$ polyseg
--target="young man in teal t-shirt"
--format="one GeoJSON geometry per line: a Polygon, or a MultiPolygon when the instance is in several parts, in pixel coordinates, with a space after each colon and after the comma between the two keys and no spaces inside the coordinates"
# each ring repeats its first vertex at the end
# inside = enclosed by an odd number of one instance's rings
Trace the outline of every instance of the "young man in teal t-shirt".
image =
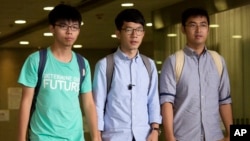
{"type": "Polygon", "coordinates": [[[53,141],[57,140],[78,141],[84,141],[84,135],[82,118],[82,114],[79,101],[79,93],[83,104],[86,117],[90,130],[93,141],[99,141],[100,139],[97,128],[97,118],[94,101],[93,102],[92,93],[91,76],[90,67],[88,61],[84,58],[85,69],[84,71],[84,80],[80,85],[80,74],[76,54],[72,50],[72,46],[76,40],[80,32],[80,27],[82,19],[80,13],[74,8],[68,5],[59,4],[49,13],[48,17],[50,25],[49,28],[54,37],[54,42],[51,46],[47,48],[47,54],[39,92],[37,98],[35,106],[35,110],[32,114],[30,111],[35,90],[38,80],[38,68],[40,59],[38,51],[31,54],[26,60],[21,71],[18,82],[23,85],[22,90],[22,97],[20,107],[20,116],[18,137],[18,141],[25,141],[27,132],[28,130],[28,138],[32,141],[53,141]]]}

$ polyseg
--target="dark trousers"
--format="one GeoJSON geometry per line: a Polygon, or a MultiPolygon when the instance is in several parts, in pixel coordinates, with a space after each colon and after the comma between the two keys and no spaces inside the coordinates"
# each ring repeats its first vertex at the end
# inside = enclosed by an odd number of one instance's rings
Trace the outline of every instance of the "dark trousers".
{"type": "Polygon", "coordinates": [[[133,137],[132,141],[136,141],[134,137],[133,137]]]}

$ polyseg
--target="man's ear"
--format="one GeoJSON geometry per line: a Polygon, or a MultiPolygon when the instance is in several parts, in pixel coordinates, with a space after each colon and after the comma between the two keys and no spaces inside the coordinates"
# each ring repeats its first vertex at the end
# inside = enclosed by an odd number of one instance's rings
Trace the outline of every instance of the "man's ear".
{"type": "Polygon", "coordinates": [[[181,30],[183,34],[186,34],[185,27],[183,26],[181,26],[181,30]]]}
{"type": "Polygon", "coordinates": [[[119,30],[116,30],[115,33],[117,37],[117,39],[120,39],[120,34],[121,34],[119,30]]]}
{"type": "Polygon", "coordinates": [[[51,33],[54,33],[54,26],[53,25],[49,25],[49,29],[51,33]]]}

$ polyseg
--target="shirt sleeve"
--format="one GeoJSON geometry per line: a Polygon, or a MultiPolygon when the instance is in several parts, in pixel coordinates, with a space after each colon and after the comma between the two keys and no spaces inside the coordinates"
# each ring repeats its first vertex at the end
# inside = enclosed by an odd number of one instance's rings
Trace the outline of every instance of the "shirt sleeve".
{"type": "Polygon", "coordinates": [[[172,55],[165,59],[165,60],[162,67],[160,77],[160,85],[159,83],[160,91],[160,104],[162,104],[166,102],[174,103],[176,91],[176,85],[175,68],[175,57],[176,56],[172,55]]]}
{"type": "Polygon", "coordinates": [[[158,73],[154,61],[150,59],[152,74],[151,79],[148,97],[148,101],[149,117],[149,122],[152,123],[156,123],[161,124],[162,118],[160,112],[160,105],[159,98],[158,81],[158,73]]]}
{"type": "Polygon", "coordinates": [[[96,66],[95,67],[93,82],[93,93],[94,99],[96,106],[98,118],[98,129],[101,131],[103,131],[104,127],[104,110],[106,102],[107,95],[107,91],[106,74],[106,58],[97,62],[96,66]]]}
{"type": "Polygon", "coordinates": [[[223,57],[221,57],[223,66],[223,70],[220,83],[219,92],[219,100],[220,104],[227,104],[232,102],[230,94],[230,83],[228,74],[227,67],[226,65],[223,57]]]}
{"type": "Polygon", "coordinates": [[[35,87],[38,79],[38,73],[39,57],[39,52],[35,52],[28,56],[23,65],[18,79],[18,83],[23,85],[26,86],[31,87],[35,87]]]}

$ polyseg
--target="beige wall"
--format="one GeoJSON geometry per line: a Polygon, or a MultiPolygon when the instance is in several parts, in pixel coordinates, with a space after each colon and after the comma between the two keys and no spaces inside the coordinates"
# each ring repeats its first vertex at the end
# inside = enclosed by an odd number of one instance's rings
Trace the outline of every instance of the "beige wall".
{"type": "MultiPolygon", "coordinates": [[[[248,5],[243,7],[211,15],[211,23],[217,23],[221,26],[219,28],[210,30],[209,38],[207,44],[210,49],[215,49],[224,56],[228,69],[231,81],[231,86],[233,102],[233,110],[235,123],[249,123],[250,113],[247,109],[250,105],[248,101],[250,98],[250,64],[248,60],[250,60],[250,29],[249,27],[250,19],[249,15],[250,11],[250,5],[248,5]],[[231,38],[233,34],[242,34],[242,39],[233,39],[231,38]]],[[[12,141],[16,140],[17,127],[18,121],[18,110],[13,110],[8,108],[8,88],[15,87],[20,87],[17,83],[17,79],[22,65],[27,56],[32,52],[36,50],[33,49],[0,49],[0,93],[0,110],[9,110],[9,121],[0,121],[0,140],[5,139],[5,141],[12,141]]],[[[168,55],[181,48],[185,45],[185,39],[180,30],[180,24],[175,24],[177,25],[170,26],[163,29],[154,31],[154,42],[150,43],[144,43],[140,48],[141,53],[149,56],[157,61],[163,61],[168,55]],[[174,38],[167,38],[166,33],[177,33],[178,36],[174,38]]],[[[112,49],[80,49],[74,50],[84,56],[89,60],[91,68],[93,74],[95,64],[97,60],[114,51],[116,47],[112,49]]],[[[161,67],[161,63],[156,66],[160,71],[161,67]]],[[[163,140],[161,135],[161,140],[163,140]]]]}
{"type": "Polygon", "coordinates": [[[14,141],[15,139],[17,129],[18,115],[18,110],[12,110],[8,109],[8,88],[13,87],[17,87],[19,86],[16,82],[21,67],[25,58],[31,51],[26,50],[22,49],[12,50],[5,49],[1,49],[0,52],[0,85],[0,93],[1,91],[0,98],[0,110],[9,110],[9,121],[0,121],[0,135],[1,139],[5,138],[9,140],[10,141],[14,141]]]}

